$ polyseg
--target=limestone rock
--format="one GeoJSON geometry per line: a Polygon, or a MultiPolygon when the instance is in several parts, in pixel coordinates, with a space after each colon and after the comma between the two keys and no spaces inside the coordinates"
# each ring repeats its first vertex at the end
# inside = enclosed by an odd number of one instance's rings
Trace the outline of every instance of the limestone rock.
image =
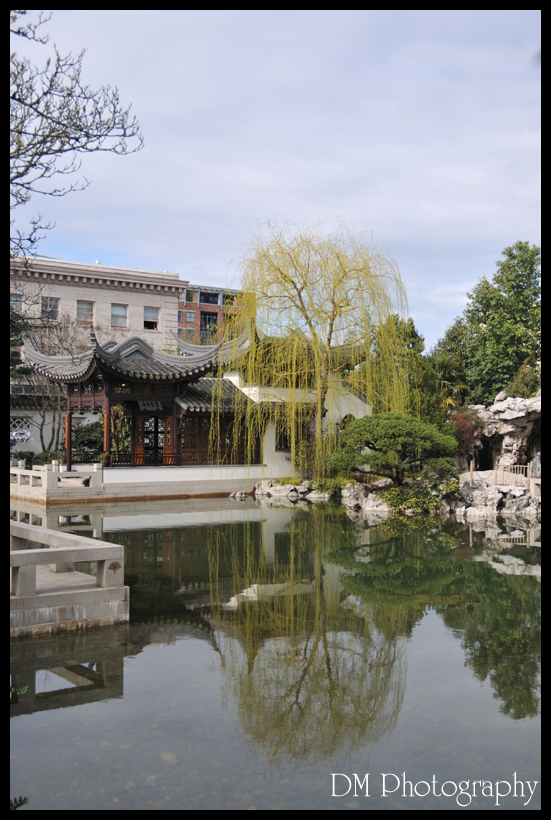
{"type": "Polygon", "coordinates": [[[374,493],[371,493],[362,499],[360,505],[362,510],[366,512],[375,513],[385,515],[391,515],[393,511],[391,507],[382,499],[374,493]]]}
{"type": "Polygon", "coordinates": [[[273,484],[272,480],[269,479],[265,479],[260,481],[255,484],[255,496],[266,496],[271,494],[269,492],[273,484]]]}
{"type": "Polygon", "coordinates": [[[331,497],[330,493],[320,492],[313,490],[306,497],[307,501],[312,502],[325,501],[329,501],[331,497]]]}
{"type": "Polygon", "coordinates": [[[346,484],[341,493],[343,503],[346,507],[359,509],[361,506],[363,501],[370,492],[366,486],[356,482],[351,482],[353,483],[346,484]]]}
{"type": "Polygon", "coordinates": [[[373,486],[378,489],[382,489],[387,487],[392,486],[393,482],[390,478],[383,478],[376,482],[373,486]]]}
{"type": "Polygon", "coordinates": [[[541,436],[541,391],[535,396],[528,399],[506,396],[506,391],[501,391],[496,397],[495,403],[487,408],[482,405],[471,405],[470,408],[476,411],[483,424],[480,436],[479,448],[483,446],[485,441],[489,444],[493,467],[526,463],[533,458],[538,448],[538,442],[541,436]]]}

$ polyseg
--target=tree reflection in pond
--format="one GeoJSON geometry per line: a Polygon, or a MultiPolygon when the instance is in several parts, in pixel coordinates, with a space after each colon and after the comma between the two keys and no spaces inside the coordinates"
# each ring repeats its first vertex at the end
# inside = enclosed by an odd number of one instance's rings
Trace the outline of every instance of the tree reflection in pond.
{"type": "Polygon", "coordinates": [[[242,726],[261,752],[273,760],[284,758],[305,759],[315,747],[318,758],[327,759],[338,751],[349,751],[376,740],[395,726],[405,693],[405,640],[397,634],[389,637],[376,625],[372,606],[343,603],[342,589],[337,574],[323,566],[324,555],[344,540],[352,546],[356,537],[342,513],[318,511],[291,520],[286,547],[277,553],[273,566],[268,566],[251,539],[238,561],[238,545],[214,535],[210,550],[214,621],[228,691],[237,699],[242,726]],[[256,601],[243,599],[235,611],[225,611],[216,595],[216,571],[222,550],[232,551],[235,595],[260,583],[256,601]],[[307,583],[311,592],[303,592],[307,583]]]}
{"type": "Polygon", "coordinates": [[[408,642],[413,629],[429,609],[436,610],[461,641],[467,663],[480,681],[488,678],[504,713],[515,719],[536,715],[538,708],[540,586],[535,578],[500,575],[489,564],[474,560],[466,535],[454,524],[425,519],[414,522],[389,521],[362,534],[340,510],[319,508],[292,518],[286,535],[277,538],[273,561],[268,562],[251,530],[213,530],[209,545],[209,568],[212,594],[211,615],[228,693],[236,699],[243,728],[259,750],[271,759],[305,758],[314,747],[319,758],[328,759],[338,751],[349,752],[381,737],[394,728],[404,699],[408,642]],[[221,559],[232,567],[233,598],[230,603],[219,595],[218,570],[221,559]]]}
{"type": "Polygon", "coordinates": [[[361,561],[357,549],[342,545],[328,555],[327,560],[348,569],[351,574],[342,578],[346,590],[361,599],[377,605],[374,616],[375,624],[388,636],[395,629],[397,634],[410,635],[413,627],[430,607],[442,615],[444,622],[456,631],[466,655],[466,662],[480,681],[489,680],[496,696],[501,702],[500,711],[516,719],[538,715],[541,629],[541,587],[536,577],[499,574],[489,563],[471,560],[471,556],[460,550],[462,533],[454,526],[419,520],[415,523],[392,520],[371,532],[375,543],[366,550],[368,561],[361,561]]]}

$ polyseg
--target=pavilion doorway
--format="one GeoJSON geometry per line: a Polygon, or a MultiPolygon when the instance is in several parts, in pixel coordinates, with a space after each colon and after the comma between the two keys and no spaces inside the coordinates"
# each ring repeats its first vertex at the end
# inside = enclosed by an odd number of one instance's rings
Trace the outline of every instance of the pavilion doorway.
{"type": "Polygon", "coordinates": [[[136,465],[158,465],[179,463],[179,457],[175,461],[175,455],[173,451],[173,417],[168,415],[162,416],[136,415],[134,426],[134,452],[136,459],[136,465]]]}

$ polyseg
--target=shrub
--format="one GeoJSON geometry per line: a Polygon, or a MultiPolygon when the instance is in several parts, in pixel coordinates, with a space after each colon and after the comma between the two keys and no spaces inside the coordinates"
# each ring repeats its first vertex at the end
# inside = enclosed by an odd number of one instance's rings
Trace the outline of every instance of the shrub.
{"type": "Polygon", "coordinates": [[[390,478],[399,486],[403,484],[404,478],[426,466],[438,471],[453,469],[453,455],[457,449],[457,442],[454,436],[440,431],[433,425],[404,414],[396,413],[381,413],[351,422],[341,435],[339,445],[340,452],[330,456],[327,461],[329,469],[333,472],[345,473],[355,469],[370,474],[390,478]]]}
{"type": "Polygon", "coordinates": [[[61,463],[65,463],[65,451],[52,451],[50,452],[44,452],[39,454],[35,454],[33,462],[34,465],[42,465],[51,463],[52,460],[56,460],[61,463]]]}
{"type": "Polygon", "coordinates": [[[340,494],[344,485],[350,481],[350,479],[337,477],[333,478],[318,478],[311,482],[313,489],[317,492],[330,494],[332,496],[336,496],[340,494]]]}
{"type": "Polygon", "coordinates": [[[25,469],[32,469],[33,465],[42,465],[51,463],[52,460],[57,460],[61,463],[65,463],[65,451],[56,451],[37,453],[33,451],[17,451],[12,454],[12,459],[19,460],[25,460],[25,469]]]}

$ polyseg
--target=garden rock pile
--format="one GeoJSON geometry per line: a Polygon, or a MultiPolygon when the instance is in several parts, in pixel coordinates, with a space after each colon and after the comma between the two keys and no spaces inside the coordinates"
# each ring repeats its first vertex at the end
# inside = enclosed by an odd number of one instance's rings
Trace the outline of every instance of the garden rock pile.
{"type": "Polygon", "coordinates": [[[492,460],[495,467],[524,463],[533,458],[534,451],[538,449],[538,444],[541,434],[541,390],[532,398],[507,397],[503,391],[496,396],[494,404],[488,408],[483,405],[471,405],[470,409],[475,410],[482,423],[480,438],[488,441],[492,455],[492,460]]]}
{"type": "Polygon", "coordinates": [[[455,503],[455,516],[460,519],[464,517],[468,519],[501,515],[516,515],[520,514],[525,517],[537,517],[539,508],[540,499],[531,495],[528,489],[514,485],[491,485],[483,481],[477,481],[470,485],[464,485],[460,490],[461,501],[455,503]]]}
{"type": "Polygon", "coordinates": [[[255,486],[255,497],[260,498],[265,497],[276,500],[286,500],[294,502],[301,500],[306,500],[312,502],[323,501],[327,501],[331,498],[329,493],[318,492],[311,488],[310,483],[306,480],[298,484],[280,484],[269,479],[258,482],[255,486]]]}

